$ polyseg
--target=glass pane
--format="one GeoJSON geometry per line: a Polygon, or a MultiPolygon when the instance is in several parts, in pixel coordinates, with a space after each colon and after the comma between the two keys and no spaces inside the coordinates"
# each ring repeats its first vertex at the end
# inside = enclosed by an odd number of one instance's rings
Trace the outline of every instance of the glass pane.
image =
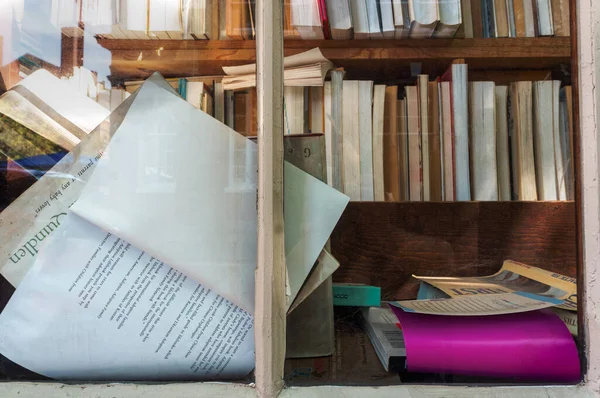
{"type": "Polygon", "coordinates": [[[256,256],[256,192],[257,174],[256,143],[248,138],[257,134],[255,73],[254,2],[242,0],[143,0],[103,1],[60,0],[45,2],[30,0],[4,0],[0,6],[0,247],[3,258],[0,262],[0,378],[7,380],[219,380],[252,383],[255,363],[253,323],[256,256]],[[230,70],[229,82],[223,67],[251,64],[243,70],[230,70]]]}
{"type": "MultiPolygon", "coordinates": [[[[330,185],[327,194],[306,193],[306,207],[325,205],[336,190],[349,198],[320,259],[304,285],[319,289],[295,296],[287,320],[287,356],[284,381],[291,386],[324,385],[390,385],[412,383],[474,384],[577,383],[581,378],[577,324],[577,243],[574,160],[573,101],[569,1],[450,1],[335,1],[309,2],[286,0],[284,29],[286,62],[284,104],[286,159],[330,185]],[[322,60],[303,55],[305,62],[295,63],[299,54],[319,47],[322,60]],[[310,157],[293,157],[308,150],[310,157]]],[[[287,259],[288,270],[296,266],[287,259]]],[[[286,212],[286,226],[292,221],[286,212]]]]}

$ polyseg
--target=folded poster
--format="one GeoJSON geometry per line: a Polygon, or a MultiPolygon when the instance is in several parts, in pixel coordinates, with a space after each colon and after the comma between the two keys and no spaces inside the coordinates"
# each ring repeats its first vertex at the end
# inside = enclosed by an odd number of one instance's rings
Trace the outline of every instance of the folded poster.
{"type": "Polygon", "coordinates": [[[407,367],[408,372],[437,373],[517,379],[521,381],[568,382],[578,382],[580,375],[580,364],[576,345],[567,328],[557,316],[547,310],[505,315],[457,317],[408,313],[396,307],[391,306],[402,327],[406,347],[407,367]]]}

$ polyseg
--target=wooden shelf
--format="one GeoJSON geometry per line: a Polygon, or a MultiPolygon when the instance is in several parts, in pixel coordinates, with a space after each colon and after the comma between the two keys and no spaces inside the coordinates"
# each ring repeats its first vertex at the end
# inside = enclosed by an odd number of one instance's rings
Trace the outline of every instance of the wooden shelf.
{"type": "MultiPolygon", "coordinates": [[[[294,40],[285,42],[285,55],[293,55],[311,48],[320,47],[324,55],[338,66],[348,69],[350,78],[359,77],[366,74],[374,79],[410,75],[415,63],[423,63],[421,71],[432,74],[444,69],[452,59],[463,58],[474,69],[548,69],[559,68],[561,64],[569,64],[571,52],[570,37],[546,37],[539,38],[466,39],[446,40],[360,40],[338,41],[329,40],[309,41],[294,40]]],[[[145,78],[156,70],[168,77],[195,75],[222,74],[222,66],[236,65],[255,62],[255,41],[187,41],[165,40],[99,40],[99,44],[112,53],[111,72],[114,80],[145,78]]],[[[76,39],[65,38],[68,47],[81,48],[82,44],[76,39]]]]}
{"type": "Polygon", "coordinates": [[[340,262],[341,266],[334,274],[334,282],[350,282],[374,285],[382,287],[382,299],[412,299],[416,297],[419,282],[410,275],[451,276],[481,276],[491,274],[498,270],[505,259],[510,259],[564,274],[572,277],[576,277],[576,207],[574,202],[456,202],[436,203],[426,202],[380,203],[350,202],[331,236],[332,253],[340,262]]]}

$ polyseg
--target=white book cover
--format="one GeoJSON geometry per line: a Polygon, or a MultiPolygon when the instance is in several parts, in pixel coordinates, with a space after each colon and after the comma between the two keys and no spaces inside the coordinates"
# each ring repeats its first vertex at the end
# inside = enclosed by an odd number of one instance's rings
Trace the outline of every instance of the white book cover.
{"type": "Polygon", "coordinates": [[[550,0],[536,0],[537,17],[539,34],[541,36],[553,36],[554,32],[551,3],[550,0]]]}
{"type": "Polygon", "coordinates": [[[567,200],[567,193],[565,173],[565,169],[563,161],[563,152],[560,128],[560,90],[561,82],[556,79],[553,83],[552,103],[553,115],[553,132],[555,153],[555,157],[557,180],[557,188],[558,200],[567,200]]]}
{"type": "Polygon", "coordinates": [[[533,117],[535,161],[535,171],[538,200],[552,201],[558,199],[557,190],[557,174],[555,158],[553,103],[553,81],[537,81],[533,83],[533,117]]]}
{"type": "Polygon", "coordinates": [[[430,170],[429,137],[430,133],[428,109],[429,102],[428,89],[428,75],[419,75],[418,83],[419,107],[419,128],[421,156],[422,184],[422,201],[430,201],[430,170]]]}
{"type": "Polygon", "coordinates": [[[370,33],[369,26],[369,22],[367,8],[367,0],[349,0],[354,32],[354,39],[368,39],[370,33]]]}
{"type": "Polygon", "coordinates": [[[455,197],[457,201],[471,201],[470,186],[469,147],[468,92],[468,68],[466,64],[452,64],[452,95],[454,134],[455,166],[455,197]]]}
{"type": "Polygon", "coordinates": [[[359,97],[359,137],[360,167],[360,175],[361,201],[374,201],[373,157],[372,123],[373,85],[373,81],[359,81],[358,91],[359,97]]]}
{"type": "Polygon", "coordinates": [[[495,82],[471,82],[470,87],[470,121],[471,175],[472,199],[478,201],[498,201],[498,178],[496,146],[496,124],[495,101],[495,82]]]}
{"type": "Polygon", "coordinates": [[[372,155],[373,163],[374,201],[385,201],[384,166],[383,160],[384,154],[383,134],[384,128],[385,96],[386,85],[375,85],[373,97],[373,116],[372,114],[373,124],[372,130],[373,134],[373,143],[372,141],[373,153],[372,155]]]}
{"type": "Polygon", "coordinates": [[[394,13],[392,5],[392,0],[377,0],[378,2],[382,36],[387,39],[393,39],[395,36],[395,32],[394,13]]]}
{"type": "Polygon", "coordinates": [[[500,201],[511,201],[510,174],[510,151],[508,135],[508,112],[507,108],[508,90],[508,86],[495,86],[495,96],[496,100],[495,104],[496,116],[496,144],[498,171],[498,191],[500,201]]]}
{"type": "Polygon", "coordinates": [[[359,101],[359,81],[343,81],[343,136],[342,143],[343,181],[344,193],[349,196],[352,201],[361,201],[361,181],[360,158],[360,136],[359,101]]]}
{"type": "Polygon", "coordinates": [[[367,6],[367,12],[369,31],[369,38],[374,39],[379,39],[383,38],[380,21],[380,18],[378,6],[378,0],[366,0],[367,6]]]}

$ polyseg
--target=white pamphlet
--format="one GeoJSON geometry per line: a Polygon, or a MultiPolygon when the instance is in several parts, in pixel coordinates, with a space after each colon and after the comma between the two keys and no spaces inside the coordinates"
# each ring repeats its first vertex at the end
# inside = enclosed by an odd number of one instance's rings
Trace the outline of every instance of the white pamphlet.
{"type": "MultiPolygon", "coordinates": [[[[95,169],[80,197],[70,210],[88,221],[138,247],[226,298],[250,313],[254,312],[254,275],[256,267],[257,247],[257,145],[180,98],[152,84],[145,84],[140,90],[126,117],[95,169]]],[[[349,200],[346,196],[285,161],[284,171],[285,175],[285,248],[291,291],[290,303],[294,299],[313,266],[349,200]]]]}
{"type": "Polygon", "coordinates": [[[61,225],[38,255],[33,267],[23,280],[0,316],[0,352],[14,362],[30,370],[51,378],[77,380],[190,380],[236,378],[246,376],[254,367],[253,321],[251,315],[191,279],[124,241],[72,214],[59,215],[61,225]]]}

